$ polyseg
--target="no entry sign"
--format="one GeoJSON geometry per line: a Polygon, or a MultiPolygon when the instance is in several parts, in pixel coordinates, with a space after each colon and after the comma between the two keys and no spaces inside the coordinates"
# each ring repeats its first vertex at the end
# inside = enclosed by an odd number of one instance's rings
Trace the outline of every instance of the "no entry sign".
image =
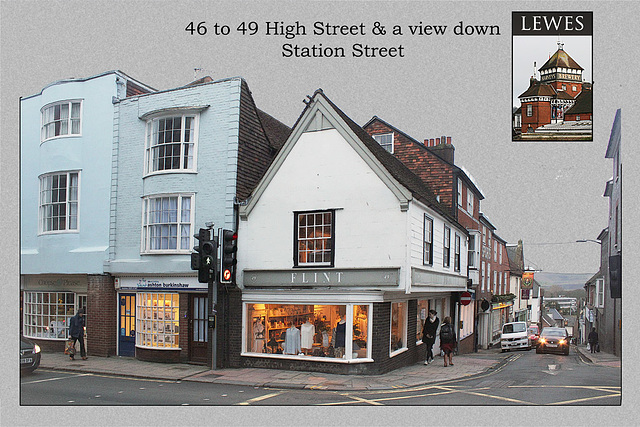
{"type": "Polygon", "coordinates": [[[465,306],[469,304],[470,304],[471,300],[472,297],[470,293],[465,291],[466,292],[462,292],[460,296],[460,304],[465,306]]]}

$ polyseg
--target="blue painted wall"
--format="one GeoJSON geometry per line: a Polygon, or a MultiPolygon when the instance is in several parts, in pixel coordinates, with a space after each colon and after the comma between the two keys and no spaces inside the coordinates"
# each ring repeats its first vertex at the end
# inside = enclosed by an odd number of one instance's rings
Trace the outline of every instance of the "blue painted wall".
{"type": "Polygon", "coordinates": [[[63,273],[68,274],[77,273],[101,274],[108,254],[109,234],[109,215],[114,106],[111,98],[115,96],[124,96],[124,80],[114,71],[87,79],[61,81],[45,87],[41,93],[21,99],[21,274],[63,273]],[[72,170],[80,170],[78,231],[69,232],[53,232],[42,234],[38,233],[39,178],[41,174],[72,170]],[[41,108],[49,103],[71,99],[82,99],[81,136],[73,137],[58,137],[41,143],[41,108]]]}
{"type": "Polygon", "coordinates": [[[190,254],[143,254],[141,245],[143,196],[173,193],[195,193],[192,207],[195,211],[192,235],[207,222],[215,222],[215,227],[234,228],[233,203],[236,191],[237,155],[238,146],[241,78],[224,80],[124,99],[116,105],[116,118],[117,132],[114,138],[113,172],[110,234],[111,244],[109,259],[105,264],[105,271],[115,275],[146,275],[153,274],[194,275],[190,267],[190,254]],[[200,111],[196,172],[165,172],[144,177],[144,162],[146,114],[164,110],[171,115],[171,109],[209,106],[200,111]]]}

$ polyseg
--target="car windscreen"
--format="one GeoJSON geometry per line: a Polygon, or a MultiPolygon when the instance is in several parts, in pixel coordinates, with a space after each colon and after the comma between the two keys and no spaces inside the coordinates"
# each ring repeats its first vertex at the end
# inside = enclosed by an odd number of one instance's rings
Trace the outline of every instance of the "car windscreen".
{"type": "Polygon", "coordinates": [[[507,334],[512,333],[520,332],[524,332],[526,331],[526,327],[524,323],[514,323],[512,324],[505,324],[503,327],[503,333],[507,334]]]}
{"type": "Polygon", "coordinates": [[[554,337],[564,337],[565,335],[564,331],[562,330],[543,330],[542,335],[542,336],[549,337],[547,336],[554,337]]]}
{"type": "Polygon", "coordinates": [[[538,334],[538,329],[536,328],[529,328],[528,331],[528,333],[533,334],[538,334]]]}

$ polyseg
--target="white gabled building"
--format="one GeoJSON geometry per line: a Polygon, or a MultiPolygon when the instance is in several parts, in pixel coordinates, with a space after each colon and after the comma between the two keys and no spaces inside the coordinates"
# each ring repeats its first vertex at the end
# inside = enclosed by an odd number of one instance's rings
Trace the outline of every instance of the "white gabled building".
{"type": "Polygon", "coordinates": [[[440,319],[450,315],[457,326],[457,304],[453,295],[467,289],[467,232],[438,202],[426,185],[401,162],[383,148],[318,90],[309,101],[287,141],[250,197],[239,210],[237,282],[242,291],[242,365],[347,373],[381,373],[425,359],[425,348],[421,340],[421,325],[429,308],[436,308],[440,319]]]}

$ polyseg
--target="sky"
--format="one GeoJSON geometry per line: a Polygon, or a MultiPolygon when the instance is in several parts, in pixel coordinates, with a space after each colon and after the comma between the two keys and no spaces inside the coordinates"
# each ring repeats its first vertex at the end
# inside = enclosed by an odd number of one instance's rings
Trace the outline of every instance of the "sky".
{"type": "MultiPolygon", "coordinates": [[[[47,84],[69,77],[89,77],[115,68],[159,90],[178,87],[206,74],[216,79],[241,76],[246,79],[258,107],[291,126],[303,110],[305,97],[319,88],[344,112],[361,126],[375,114],[418,140],[451,135],[457,164],[469,171],[484,193],[481,210],[497,228],[496,233],[510,244],[523,239],[526,265],[548,273],[595,273],[599,267],[599,244],[574,242],[580,239],[595,239],[607,224],[608,204],[603,195],[606,181],[612,177],[613,161],[604,157],[616,108],[623,108],[622,145],[624,178],[631,190],[640,184],[634,165],[640,162],[632,139],[640,112],[637,80],[638,2],[576,2],[476,1],[371,1],[276,1],[244,2],[222,1],[74,1],[56,2],[35,0],[27,2],[0,2],[0,60],[2,108],[1,190],[3,203],[3,276],[16,292],[8,292],[2,300],[4,313],[13,314],[18,306],[19,269],[19,98],[37,93],[47,84]],[[515,96],[526,89],[534,60],[539,68],[556,49],[557,37],[532,40],[511,37],[511,13],[515,10],[570,10],[586,8],[594,12],[593,55],[590,41],[563,36],[564,48],[585,70],[585,80],[594,80],[594,141],[584,143],[513,143],[511,139],[511,114],[515,96]],[[281,55],[285,43],[305,47],[344,48],[345,58],[288,58],[281,55]],[[265,33],[266,22],[297,23],[306,27],[307,35],[293,38],[265,33]],[[353,44],[398,51],[402,46],[403,57],[351,57],[353,44]],[[457,25],[473,33],[478,26],[499,26],[494,35],[455,35],[457,25]],[[312,35],[315,22],[332,25],[346,35],[312,35]],[[429,34],[429,26],[448,26],[444,35],[429,34]],[[198,28],[204,35],[185,31],[191,22],[198,28]],[[422,35],[411,35],[410,26],[420,25],[422,35]],[[395,25],[403,34],[392,34],[395,25]]],[[[175,408],[153,408],[164,420],[197,421],[200,412],[181,413],[175,408]]],[[[114,408],[113,414],[133,422],[146,423],[148,413],[137,408],[114,408]]],[[[634,204],[626,203],[625,235],[636,233],[634,204]]],[[[492,413],[475,407],[470,424],[494,418],[492,413]]],[[[379,413],[378,422],[396,425],[401,418],[391,413],[379,413]]],[[[590,423],[595,412],[579,411],[571,419],[590,423]]],[[[70,416],[64,408],[47,408],[47,415],[70,416]]],[[[637,243],[627,238],[624,253],[637,253],[637,243]]],[[[111,424],[111,418],[93,418],[96,424],[111,424]]],[[[17,329],[17,315],[5,319],[17,329]]],[[[605,409],[598,409],[599,417],[611,413],[605,409]]],[[[35,411],[31,419],[42,421],[35,411]]]]}

